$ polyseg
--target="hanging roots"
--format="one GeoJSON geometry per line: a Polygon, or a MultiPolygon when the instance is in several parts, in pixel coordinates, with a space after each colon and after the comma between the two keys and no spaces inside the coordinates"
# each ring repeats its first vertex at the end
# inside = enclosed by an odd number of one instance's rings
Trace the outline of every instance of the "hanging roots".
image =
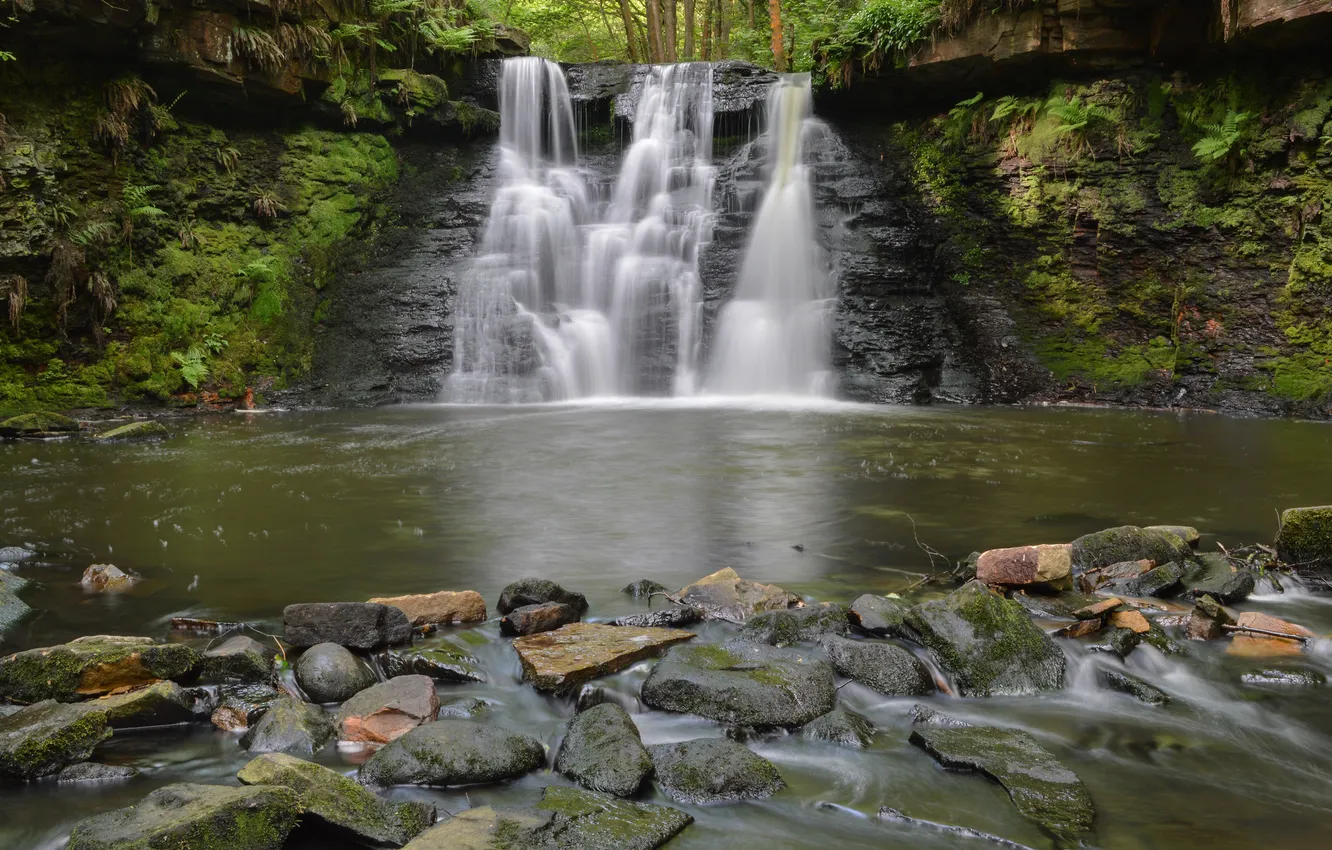
{"type": "Polygon", "coordinates": [[[62,239],[57,242],[51,258],[51,265],[47,272],[46,281],[54,290],[57,303],[58,320],[63,329],[67,318],[68,308],[74,303],[78,285],[86,274],[85,266],[86,256],[82,248],[67,240],[62,239]]]}
{"type": "Polygon", "coordinates": [[[0,295],[7,295],[9,321],[15,330],[19,328],[19,323],[26,304],[28,293],[28,284],[25,277],[15,274],[0,277],[0,295]]]}
{"type": "Polygon", "coordinates": [[[105,273],[101,271],[95,271],[88,277],[87,286],[88,290],[102,310],[103,316],[107,316],[116,309],[117,303],[115,291],[112,283],[105,273]]]}
{"type": "Polygon", "coordinates": [[[262,218],[275,218],[280,212],[285,211],[285,207],[272,190],[264,189],[258,189],[254,194],[252,205],[255,214],[262,218]]]}
{"type": "Polygon", "coordinates": [[[274,76],[281,71],[287,60],[285,52],[271,33],[262,29],[236,26],[232,33],[232,46],[236,53],[245,59],[251,67],[274,76]]]}

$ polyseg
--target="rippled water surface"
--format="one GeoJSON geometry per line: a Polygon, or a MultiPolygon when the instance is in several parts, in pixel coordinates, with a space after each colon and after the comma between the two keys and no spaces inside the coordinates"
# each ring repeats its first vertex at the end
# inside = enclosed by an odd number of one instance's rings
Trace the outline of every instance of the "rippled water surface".
{"type": "MultiPolygon", "coordinates": [[[[183,614],[250,621],[277,630],[284,604],[449,589],[476,588],[492,607],[502,585],[526,575],[547,576],[588,595],[595,620],[643,609],[618,590],[639,577],[678,587],[724,565],[817,599],[847,601],[862,592],[901,589],[931,567],[925,546],[953,559],[993,546],[1059,541],[1116,524],[1185,523],[1202,529],[1204,549],[1272,539],[1278,508],[1332,502],[1332,428],[1319,424],[1093,410],[916,408],[607,404],[522,408],[432,407],[231,416],[179,423],[179,436],[163,444],[103,446],[69,442],[0,444],[0,545],[27,545],[45,554],[16,571],[41,585],[24,596],[41,613],[5,637],[5,650],[46,645],[93,632],[165,636],[167,617],[183,614]],[[76,583],[84,566],[108,561],[143,577],[128,595],[85,596],[76,583]]],[[[1098,806],[1096,843],[1105,848],[1325,848],[1332,817],[1332,712],[1326,688],[1279,690],[1241,686],[1238,675],[1256,664],[1224,656],[1219,645],[1191,644],[1183,661],[1140,648],[1127,665],[1175,697],[1164,710],[1095,688],[1094,658],[1070,642],[1070,687],[1035,699],[931,700],[944,710],[973,721],[1027,728],[1083,778],[1098,806]]],[[[671,848],[984,847],[986,843],[873,820],[886,804],[920,819],[970,826],[1042,849],[1049,840],[1016,813],[999,786],[976,776],[945,773],[907,741],[910,701],[890,700],[850,683],[840,698],[881,728],[874,748],[861,753],[784,736],[753,745],[780,768],[790,787],[767,801],[689,810],[698,820],[671,848]]],[[[73,788],[46,783],[0,789],[0,848],[53,847],[85,815],[133,802],[155,786],[174,781],[226,781],[247,759],[231,734],[200,729],[116,734],[97,758],[139,766],[147,775],[121,787],[73,788]]],[[[572,706],[519,685],[517,660],[490,623],[470,631],[492,683],[444,687],[445,695],[477,695],[499,703],[491,718],[556,745],[572,706]]],[[[546,772],[509,785],[452,793],[399,789],[392,793],[434,799],[447,811],[489,803],[528,804],[557,776],[546,772]]],[[[1329,600],[1292,589],[1247,603],[1327,633],[1332,627],[1329,600]]],[[[648,744],[721,733],[713,723],[642,710],[635,717],[648,744]]],[[[632,701],[647,668],[642,665],[606,681],[632,701]]],[[[1332,652],[1319,642],[1304,663],[1332,674],[1332,652]]],[[[329,749],[320,759],[351,771],[357,754],[329,749]]]]}

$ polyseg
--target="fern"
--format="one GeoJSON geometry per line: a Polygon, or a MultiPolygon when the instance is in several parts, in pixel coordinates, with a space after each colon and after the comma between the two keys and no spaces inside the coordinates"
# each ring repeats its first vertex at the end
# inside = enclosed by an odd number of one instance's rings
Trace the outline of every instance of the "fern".
{"type": "Polygon", "coordinates": [[[956,120],[962,120],[969,116],[972,108],[976,106],[982,101],[984,96],[983,92],[978,92],[975,96],[957,103],[949,112],[949,118],[956,120]]]}
{"type": "Polygon", "coordinates": [[[1063,96],[1055,95],[1046,102],[1046,112],[1056,120],[1055,135],[1066,137],[1072,154],[1076,156],[1085,151],[1095,157],[1095,152],[1088,135],[1096,122],[1113,122],[1117,116],[1112,111],[1076,95],[1066,100],[1063,96]]]}
{"type": "Polygon", "coordinates": [[[131,221],[135,221],[147,218],[156,218],[166,215],[165,211],[153,205],[149,196],[161,186],[153,184],[135,185],[127,184],[122,191],[122,201],[127,215],[131,221]]]}
{"type": "Polygon", "coordinates": [[[171,358],[179,367],[182,379],[193,389],[197,390],[202,382],[208,378],[209,368],[205,362],[205,353],[203,349],[194,344],[185,353],[177,352],[171,352],[171,358]]]}
{"type": "Polygon", "coordinates": [[[1243,152],[1236,150],[1244,135],[1247,125],[1253,116],[1247,112],[1237,112],[1233,109],[1228,111],[1221,122],[1214,124],[1203,124],[1204,135],[1192,148],[1193,153],[1204,163],[1213,163],[1231,158],[1232,153],[1243,152]]]}
{"type": "Polygon", "coordinates": [[[237,25],[232,32],[232,45],[237,54],[245,58],[252,67],[267,74],[274,75],[280,72],[287,60],[287,55],[271,33],[263,29],[246,27],[237,25]]]}

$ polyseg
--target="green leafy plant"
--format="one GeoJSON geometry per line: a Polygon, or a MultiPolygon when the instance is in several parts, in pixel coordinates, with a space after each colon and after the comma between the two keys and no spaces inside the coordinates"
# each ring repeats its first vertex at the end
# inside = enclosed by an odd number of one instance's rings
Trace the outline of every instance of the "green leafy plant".
{"type": "Polygon", "coordinates": [[[161,187],[154,184],[145,184],[141,185],[127,184],[122,188],[122,202],[124,213],[122,220],[122,238],[128,243],[133,234],[135,226],[143,222],[165,216],[166,212],[153,204],[149,196],[161,187]]]}
{"type": "Polygon", "coordinates": [[[240,151],[233,146],[226,145],[219,148],[216,154],[216,158],[218,163],[228,175],[234,175],[239,166],[240,158],[240,151]]]}
{"type": "Polygon", "coordinates": [[[1076,95],[1068,98],[1055,94],[1046,103],[1046,112],[1056,120],[1055,133],[1066,139],[1071,153],[1075,157],[1085,152],[1095,158],[1095,150],[1090,140],[1090,133],[1097,124],[1103,122],[1112,122],[1116,115],[1110,110],[1076,95]]]}
{"type": "Polygon", "coordinates": [[[274,218],[287,209],[272,189],[260,188],[254,191],[252,197],[252,208],[256,215],[262,218],[274,218]]]}
{"type": "Polygon", "coordinates": [[[1245,135],[1247,126],[1253,117],[1251,113],[1229,109],[1221,122],[1199,125],[1205,134],[1193,145],[1192,150],[1195,156],[1204,163],[1215,163],[1223,160],[1233,165],[1234,159],[1245,155],[1241,143],[1245,135]]]}
{"type": "Polygon", "coordinates": [[[288,59],[287,54],[272,33],[260,28],[237,25],[232,31],[231,38],[233,49],[253,68],[267,74],[274,75],[280,72],[288,59]]]}
{"type": "Polygon", "coordinates": [[[177,364],[182,378],[193,390],[198,390],[202,382],[207,379],[210,372],[209,368],[205,361],[206,353],[199,345],[193,345],[184,353],[177,351],[171,353],[171,360],[177,364]]]}

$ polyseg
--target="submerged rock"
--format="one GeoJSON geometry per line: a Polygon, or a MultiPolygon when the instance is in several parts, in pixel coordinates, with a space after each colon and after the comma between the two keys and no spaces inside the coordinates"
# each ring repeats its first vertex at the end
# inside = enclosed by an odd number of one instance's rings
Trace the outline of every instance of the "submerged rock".
{"type": "Polygon", "coordinates": [[[88,759],[95,747],[112,735],[104,711],[47,700],[0,718],[0,777],[28,781],[56,773],[70,764],[88,759]]]}
{"type": "Polygon", "coordinates": [[[207,683],[260,683],[271,682],[274,678],[274,666],[277,655],[276,650],[249,637],[238,635],[228,639],[221,644],[205,651],[199,665],[200,681],[207,683]]]}
{"type": "Polygon", "coordinates": [[[332,718],[317,706],[286,696],[275,700],[240,740],[240,745],[249,751],[258,753],[283,752],[311,755],[324,747],[334,736],[334,726],[332,718]]]}
{"type": "Polygon", "coordinates": [[[1275,541],[1278,558],[1300,574],[1326,580],[1332,577],[1332,504],[1327,506],[1292,508],[1282,512],[1280,530],[1275,541]]]}
{"type": "Polygon", "coordinates": [[[886,696],[921,696],[933,692],[935,685],[927,667],[908,650],[894,644],[854,640],[837,637],[828,637],[823,645],[836,671],[886,696]]]}
{"type": "Polygon", "coordinates": [[[1134,526],[1121,526],[1085,535],[1075,540],[1072,545],[1071,555],[1073,568],[1075,573],[1128,561],[1149,560],[1157,564],[1188,560],[1190,548],[1186,541],[1173,533],[1158,528],[1142,528],[1134,526]]]}
{"type": "Polygon", "coordinates": [[[338,603],[306,603],[289,605],[283,610],[284,640],[290,645],[306,649],[326,642],[357,649],[368,649],[407,643],[411,641],[411,625],[401,608],[375,603],[342,602],[338,603]]]}
{"type": "Polygon", "coordinates": [[[48,699],[72,701],[81,697],[105,694],[119,689],[149,684],[158,680],[179,678],[191,674],[200,659],[196,651],[184,644],[159,644],[148,638],[112,636],[87,636],[59,646],[27,650],[0,659],[0,697],[27,703],[48,699]]]}
{"type": "Polygon", "coordinates": [[[442,641],[431,645],[417,645],[408,649],[388,651],[379,657],[386,676],[391,678],[411,674],[424,675],[441,682],[458,683],[485,682],[487,677],[480,667],[480,662],[472,655],[452,642],[442,641]]]}
{"type": "Polygon", "coordinates": [[[610,625],[646,628],[678,628],[694,624],[702,619],[702,612],[695,608],[681,606],[621,617],[611,621],[610,625]]]}
{"type": "Polygon", "coordinates": [[[400,609],[414,626],[485,622],[487,618],[487,609],[483,598],[477,591],[467,590],[458,592],[440,591],[435,593],[373,598],[368,602],[387,605],[400,609]]]}
{"type": "Polygon", "coordinates": [[[1196,548],[1200,541],[1200,534],[1197,528],[1189,526],[1175,525],[1155,525],[1145,527],[1145,531],[1159,531],[1175,535],[1181,539],[1192,548],[1196,548]]]}
{"type": "Polygon", "coordinates": [[[776,767],[741,744],[722,738],[706,738],[676,743],[651,746],[648,750],[655,769],[657,783],[667,795],[679,802],[690,804],[707,804],[768,797],[786,786],[776,767]]]}
{"type": "Polygon", "coordinates": [[[88,567],[83,574],[80,583],[85,588],[95,592],[126,590],[134,583],[135,579],[112,564],[95,564],[88,567]]]}
{"type": "Polygon", "coordinates": [[[1320,686],[1326,684],[1326,676],[1318,670],[1310,668],[1269,668],[1247,672],[1241,675],[1241,680],[1244,684],[1258,686],[1303,687],[1320,686]]]}
{"type": "Polygon", "coordinates": [[[441,704],[437,717],[441,719],[452,717],[457,718],[473,718],[489,710],[491,704],[484,700],[472,697],[463,697],[450,700],[441,704]]]}
{"type": "Polygon", "coordinates": [[[196,720],[193,697],[177,684],[170,681],[160,681],[153,684],[126,692],[105,696],[79,705],[90,710],[102,711],[106,714],[109,725],[114,729],[120,729],[180,724],[196,720]]]}
{"type": "Polygon", "coordinates": [[[847,608],[833,603],[823,603],[814,606],[758,613],[748,620],[741,632],[742,638],[780,647],[788,646],[805,641],[814,641],[826,635],[847,635],[850,629],[847,608]]]}
{"type": "Polygon", "coordinates": [[[504,615],[500,621],[501,634],[509,636],[528,635],[555,630],[565,625],[579,621],[580,615],[576,609],[564,603],[552,602],[521,606],[504,615]]]}
{"type": "Polygon", "coordinates": [[[602,703],[580,712],[569,722],[556,762],[556,770],[587,788],[620,796],[633,796],[653,769],[653,763],[630,716],[616,704],[602,703]]]}
{"type": "Polygon", "coordinates": [[[121,765],[108,765],[91,762],[83,762],[70,766],[59,772],[56,778],[59,783],[99,783],[122,782],[132,779],[140,775],[140,771],[133,767],[121,765]]]}
{"type": "Polygon", "coordinates": [[[1107,669],[1103,669],[1099,671],[1099,679],[1106,687],[1129,695],[1149,705],[1160,706],[1168,704],[1170,700],[1167,694],[1154,686],[1132,675],[1119,671],[1107,669]]]}
{"type": "Polygon", "coordinates": [[[503,589],[496,608],[501,615],[508,614],[518,608],[530,605],[538,605],[552,602],[565,604],[574,609],[580,616],[588,610],[588,604],[584,595],[566,590],[555,582],[537,578],[526,578],[510,584],[503,589]]]}
{"type": "Polygon", "coordinates": [[[0,569],[0,637],[8,629],[18,624],[32,613],[32,609],[17,596],[17,591],[26,585],[25,581],[13,575],[6,570],[0,569]]]}
{"type": "Polygon", "coordinates": [[[241,783],[248,786],[280,786],[295,792],[300,806],[302,827],[313,822],[329,837],[374,846],[401,847],[436,822],[436,806],[424,801],[393,802],[379,797],[353,780],[331,769],[285,754],[267,754],[252,760],[236,774],[241,783]]]}
{"type": "Polygon", "coordinates": [[[645,579],[631,583],[621,591],[635,599],[645,599],[657,594],[665,594],[669,592],[669,588],[657,582],[645,579]]]}
{"type": "Polygon", "coordinates": [[[1073,844],[1093,827],[1094,808],[1089,794],[1078,776],[1037,743],[1029,733],[1018,730],[979,726],[952,728],[937,726],[919,726],[911,731],[910,742],[926,751],[947,769],[980,771],[1004,786],[1018,811],[1061,841],[1073,844]]]}
{"type": "Polygon", "coordinates": [[[210,720],[218,728],[229,731],[243,731],[254,723],[267,711],[271,704],[285,695],[270,684],[224,685],[218,689],[218,705],[211,714],[210,720]]]}
{"type": "Polygon", "coordinates": [[[850,623],[859,630],[878,637],[893,636],[905,636],[905,618],[908,607],[897,599],[869,594],[864,594],[853,601],[849,607],[848,614],[850,623]]]}
{"type": "Polygon", "coordinates": [[[1071,575],[1071,546],[1067,544],[1044,544],[1039,545],[990,550],[982,553],[976,563],[976,578],[987,584],[996,585],[1019,586],[1065,582],[1071,575]]]}
{"type": "Polygon", "coordinates": [[[941,667],[954,678],[959,694],[963,696],[1023,695],[1061,688],[1064,680],[1065,657],[1055,642],[1032,623],[1021,605],[991,593],[980,581],[973,581],[946,597],[917,605],[908,611],[907,624],[919,634],[921,643],[932,652],[941,667]]]}
{"type": "Polygon", "coordinates": [[[188,850],[280,850],[299,817],[297,797],[290,789],[273,786],[239,787],[191,784],[174,784],[158,789],[132,806],[100,814],[79,822],[71,833],[66,850],[139,850],[143,848],[181,848],[188,850]]]}
{"type": "Polygon", "coordinates": [[[136,442],[161,440],[170,436],[169,430],[159,422],[153,421],[140,421],[125,424],[96,434],[91,438],[97,442],[107,443],[116,442],[136,442]]]}
{"type": "Polygon", "coordinates": [[[359,770],[360,781],[370,785],[385,786],[404,784],[455,786],[503,781],[538,769],[546,764],[545,748],[534,738],[493,726],[452,718],[423,725],[404,734],[375,753],[359,770]]]}
{"type": "Polygon", "coordinates": [[[668,597],[675,603],[697,608],[703,611],[706,617],[744,624],[753,615],[761,612],[779,610],[802,606],[803,602],[799,597],[774,585],[766,585],[742,579],[734,570],[728,567],[703,578],[668,597]]]}
{"type": "Polygon", "coordinates": [[[573,623],[551,632],[517,638],[512,644],[519,657],[526,680],[539,690],[564,694],[588,680],[616,672],[636,662],[652,656],[668,647],[696,637],[692,632],[670,629],[621,627],[601,624],[573,623]]]}
{"type": "Polygon", "coordinates": [[[345,741],[371,743],[386,743],[423,724],[434,720],[440,707],[434,681],[427,676],[406,674],[372,686],[351,697],[341,708],[336,719],[339,739],[345,741]]]}
{"type": "Polygon", "coordinates": [[[801,730],[802,736],[808,740],[829,742],[857,749],[864,749],[870,746],[877,731],[873,723],[866,718],[847,709],[838,708],[806,724],[801,730]]]}
{"type": "Polygon", "coordinates": [[[294,666],[295,680],[313,703],[329,703],[342,702],[375,683],[375,675],[366,664],[342,646],[334,643],[323,643],[310,648],[299,657],[294,666]]]}
{"type": "Polygon", "coordinates": [[[835,698],[834,674],[829,664],[798,652],[743,643],[725,645],[697,645],[674,647],[653,669],[641,689],[642,701],[653,707],[676,712],[695,714],[725,723],[744,726],[801,726],[833,709],[835,698]]]}
{"type": "Polygon", "coordinates": [[[37,557],[37,553],[24,547],[6,546],[0,548],[0,564],[17,564],[37,557]]]}

